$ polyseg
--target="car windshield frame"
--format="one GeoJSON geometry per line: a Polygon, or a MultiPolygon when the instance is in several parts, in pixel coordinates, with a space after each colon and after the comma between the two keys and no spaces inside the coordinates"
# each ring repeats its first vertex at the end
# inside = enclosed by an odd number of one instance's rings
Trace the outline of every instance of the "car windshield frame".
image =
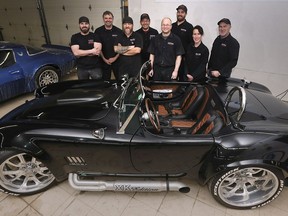
{"type": "Polygon", "coordinates": [[[125,134],[125,131],[127,127],[131,121],[133,117],[139,108],[142,102],[145,97],[145,93],[142,81],[143,81],[143,76],[142,76],[147,70],[148,65],[149,67],[150,61],[148,61],[143,64],[141,68],[137,77],[134,77],[127,80],[122,83],[123,92],[122,93],[114,104],[119,104],[118,111],[119,109],[119,129],[117,133],[120,134],[125,134]]]}

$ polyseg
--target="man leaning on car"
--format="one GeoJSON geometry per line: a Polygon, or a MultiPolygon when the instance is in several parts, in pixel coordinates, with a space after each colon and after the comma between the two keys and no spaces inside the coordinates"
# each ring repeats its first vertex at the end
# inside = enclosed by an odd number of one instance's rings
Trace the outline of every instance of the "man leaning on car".
{"type": "Polygon", "coordinates": [[[80,32],[72,35],[71,40],[71,49],[76,58],[76,62],[78,79],[102,79],[102,72],[101,65],[99,57],[101,52],[102,45],[99,39],[95,33],[90,32],[90,25],[89,20],[86,16],[79,17],[79,24],[80,32]]]}

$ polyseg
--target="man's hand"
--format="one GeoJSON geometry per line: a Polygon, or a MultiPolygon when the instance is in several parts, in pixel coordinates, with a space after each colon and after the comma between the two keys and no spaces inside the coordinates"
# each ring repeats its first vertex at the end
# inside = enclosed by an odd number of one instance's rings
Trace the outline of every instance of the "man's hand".
{"type": "Polygon", "coordinates": [[[172,73],[171,79],[173,80],[177,79],[178,73],[179,72],[174,70],[172,73]]]}
{"type": "Polygon", "coordinates": [[[192,81],[194,79],[192,75],[188,74],[186,75],[188,80],[188,81],[192,81]]]}
{"type": "Polygon", "coordinates": [[[218,77],[222,74],[218,71],[216,70],[212,70],[214,71],[211,71],[211,75],[214,77],[218,77]]]}

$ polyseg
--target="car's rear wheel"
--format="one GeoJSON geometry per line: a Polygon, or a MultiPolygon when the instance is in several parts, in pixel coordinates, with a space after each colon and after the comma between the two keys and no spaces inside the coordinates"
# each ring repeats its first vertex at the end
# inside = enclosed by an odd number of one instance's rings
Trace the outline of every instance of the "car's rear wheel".
{"type": "Polygon", "coordinates": [[[213,197],[219,202],[231,208],[242,209],[249,209],[263,206],[269,203],[277,197],[278,197],[283,189],[284,185],[284,177],[281,171],[275,168],[269,167],[254,166],[250,167],[245,167],[237,168],[223,172],[212,179],[209,183],[209,189],[213,197]]]}
{"type": "Polygon", "coordinates": [[[44,164],[34,157],[28,154],[24,153],[20,153],[16,151],[0,151],[0,189],[2,192],[14,195],[31,195],[45,190],[52,186],[55,181],[55,177],[44,164]]]}
{"type": "Polygon", "coordinates": [[[55,68],[50,66],[45,66],[37,71],[36,75],[35,84],[36,82],[36,87],[40,87],[45,86],[50,84],[59,82],[59,76],[55,68]]]}

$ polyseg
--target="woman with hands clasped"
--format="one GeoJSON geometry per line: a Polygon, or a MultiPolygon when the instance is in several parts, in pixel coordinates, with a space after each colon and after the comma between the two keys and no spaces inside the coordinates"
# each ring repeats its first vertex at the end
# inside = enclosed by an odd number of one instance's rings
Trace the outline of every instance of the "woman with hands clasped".
{"type": "Polygon", "coordinates": [[[207,47],[202,43],[202,38],[204,34],[203,28],[201,26],[197,25],[193,28],[192,35],[193,40],[188,46],[187,51],[185,56],[186,76],[188,81],[198,82],[201,81],[205,80],[206,74],[206,68],[208,61],[209,55],[209,51],[207,47]]]}

